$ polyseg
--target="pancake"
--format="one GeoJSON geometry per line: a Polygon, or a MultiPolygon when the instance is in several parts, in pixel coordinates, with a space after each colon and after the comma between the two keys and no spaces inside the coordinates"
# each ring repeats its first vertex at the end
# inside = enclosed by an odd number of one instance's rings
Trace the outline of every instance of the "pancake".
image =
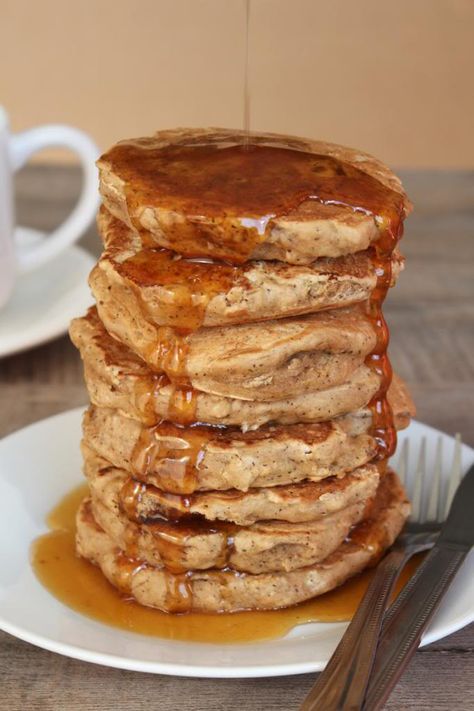
{"type": "MultiPolygon", "coordinates": [[[[282,426],[266,426],[256,431],[241,432],[238,428],[227,429],[199,427],[180,428],[169,423],[162,423],[152,428],[145,427],[138,421],[123,415],[117,410],[92,407],[84,414],[83,427],[84,440],[87,446],[119,468],[123,468],[140,480],[176,494],[189,494],[195,491],[236,489],[244,492],[253,487],[263,487],[294,483],[305,480],[317,481],[325,477],[340,476],[370,461],[375,455],[377,450],[374,438],[350,417],[346,420],[282,426]],[[361,431],[352,436],[351,429],[354,425],[361,431]]],[[[370,421],[364,421],[364,427],[370,427],[370,421]]]]}
{"type": "MultiPolygon", "coordinates": [[[[371,418],[361,413],[325,422],[280,426],[268,425],[256,430],[243,433],[240,429],[197,426],[181,427],[165,422],[149,429],[137,420],[125,416],[117,410],[90,406],[83,418],[84,445],[116,466],[126,470],[139,480],[175,494],[190,494],[195,491],[235,489],[242,491],[257,487],[271,487],[305,481],[318,481],[327,477],[340,476],[368,463],[377,453],[376,441],[370,432],[371,418]]],[[[403,408],[395,387],[394,408],[395,423],[399,429],[408,425],[410,410],[403,408]]]]}
{"type": "Polygon", "coordinates": [[[364,250],[380,238],[379,217],[362,198],[368,195],[377,197],[377,205],[390,205],[403,217],[412,209],[398,178],[381,162],[362,152],[328,143],[266,133],[249,135],[253,151],[241,152],[231,147],[243,143],[245,132],[220,129],[179,129],[157,132],[154,136],[119,142],[98,160],[101,195],[105,206],[114,216],[139,232],[143,243],[176,250],[185,256],[213,257],[241,263],[249,259],[279,260],[294,264],[309,264],[321,257],[338,257],[364,250]],[[308,168],[315,186],[319,186],[318,177],[335,186],[326,201],[315,196],[314,190],[274,209],[278,188],[284,192],[301,185],[299,168],[287,163],[304,160],[307,153],[311,164],[308,168]],[[344,180],[346,176],[357,189],[354,197],[344,199],[344,180]],[[263,173],[253,163],[270,150],[274,151],[268,160],[264,160],[263,173]],[[204,160],[189,166],[184,156],[203,155],[204,160]],[[216,205],[215,184],[219,184],[220,200],[216,205]],[[248,195],[256,205],[249,205],[248,195]],[[226,155],[234,157],[229,164],[226,155]]]}
{"type": "MultiPolygon", "coordinates": [[[[409,426],[411,419],[416,415],[416,408],[406,384],[395,372],[392,377],[392,380],[387,392],[387,400],[393,415],[395,429],[402,430],[409,426]]],[[[373,425],[373,413],[371,407],[365,407],[342,418],[339,421],[350,423],[350,431],[353,436],[367,431],[373,425]]]]}
{"type": "Polygon", "coordinates": [[[184,573],[188,570],[199,570],[228,568],[242,572],[255,574],[280,571],[290,571],[320,562],[339,547],[349,533],[352,525],[360,521],[365,510],[362,504],[352,506],[321,521],[299,523],[275,522],[260,522],[248,527],[236,527],[230,524],[203,523],[199,521],[171,523],[157,521],[138,524],[130,521],[118,510],[114,510],[92,498],[91,509],[96,521],[120,549],[157,568],[165,568],[173,573],[184,573]]]}
{"type": "Polygon", "coordinates": [[[109,467],[90,480],[92,513],[100,526],[129,557],[139,558],[157,567],[164,567],[175,573],[212,568],[229,568],[255,574],[266,572],[293,570],[322,560],[339,546],[350,532],[351,528],[361,520],[370,498],[362,498],[351,505],[321,519],[301,522],[271,521],[260,521],[245,527],[226,522],[209,521],[198,515],[189,515],[173,521],[156,517],[145,522],[136,522],[129,519],[123,509],[120,494],[124,483],[122,471],[109,467]]]}
{"type": "MultiPolygon", "coordinates": [[[[97,304],[100,319],[108,332],[142,358],[153,370],[166,373],[172,381],[186,382],[199,391],[221,396],[250,400],[277,400],[311,390],[316,391],[344,383],[364,362],[376,345],[376,330],[360,306],[280,320],[215,328],[203,328],[185,335],[179,335],[171,328],[154,326],[136,312],[130,313],[126,303],[113,297],[97,304]]],[[[96,328],[102,328],[93,309],[86,318],[96,328]]]]}
{"type": "Polygon", "coordinates": [[[365,407],[380,388],[381,376],[367,365],[360,365],[344,383],[326,389],[313,392],[309,390],[298,395],[278,400],[252,401],[220,396],[186,388],[177,388],[160,375],[152,372],[132,351],[109,335],[91,311],[88,317],[73,320],[70,329],[71,338],[80,351],[84,364],[85,378],[91,401],[96,406],[113,408],[148,425],[153,425],[165,418],[175,422],[200,422],[219,425],[237,425],[244,429],[254,429],[268,422],[283,424],[324,421],[365,407]]]}
{"type": "MultiPolygon", "coordinates": [[[[377,278],[371,250],[337,258],[322,258],[309,265],[291,265],[274,261],[253,261],[240,266],[232,266],[207,260],[200,262],[178,258],[176,254],[167,250],[141,249],[139,235],[102,208],[98,221],[99,230],[104,241],[106,250],[91,273],[89,282],[108,329],[112,332],[111,324],[124,317],[133,322],[134,332],[147,331],[153,336],[152,325],[187,328],[224,326],[287,317],[347,306],[367,300],[376,286],[377,278]]],[[[392,260],[392,287],[403,265],[403,258],[396,251],[392,260]]]]}
{"type": "Polygon", "coordinates": [[[322,519],[362,502],[366,502],[374,496],[379,480],[378,466],[371,464],[363,466],[341,477],[328,477],[321,481],[306,481],[302,483],[250,489],[244,492],[235,489],[208,491],[185,496],[168,493],[152,485],[146,485],[131,477],[129,472],[114,465],[83,444],[84,472],[88,479],[92,493],[98,493],[105,487],[113,471],[114,485],[121,488],[116,498],[121,508],[132,521],[142,522],[164,517],[173,520],[190,515],[198,515],[210,521],[228,521],[244,527],[263,520],[275,520],[297,523],[322,519]]]}
{"type": "Polygon", "coordinates": [[[205,612],[233,612],[245,609],[273,609],[293,605],[331,590],[379,559],[384,550],[391,545],[400,531],[409,513],[409,506],[404,492],[394,474],[390,473],[383,477],[369,519],[354,528],[351,536],[321,562],[288,572],[249,574],[231,570],[194,571],[183,574],[175,574],[148,564],[143,560],[127,558],[117,544],[95,521],[89,500],[85,500],[78,513],[76,545],[79,554],[99,566],[108,580],[125,594],[134,598],[141,604],[172,612],[200,611],[205,612]]]}

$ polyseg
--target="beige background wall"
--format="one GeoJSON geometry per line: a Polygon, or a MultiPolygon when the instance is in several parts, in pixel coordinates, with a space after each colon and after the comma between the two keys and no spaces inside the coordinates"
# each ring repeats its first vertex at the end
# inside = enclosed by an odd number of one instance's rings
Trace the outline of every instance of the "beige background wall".
{"type": "MultiPolygon", "coordinates": [[[[350,144],[373,152],[395,166],[474,167],[474,0],[252,0],[250,39],[251,122],[254,128],[295,133],[350,144]]],[[[241,126],[244,47],[244,0],[0,0],[0,100],[9,110],[15,131],[36,123],[54,121],[72,123],[90,132],[103,149],[117,139],[177,125],[241,126]]]]}

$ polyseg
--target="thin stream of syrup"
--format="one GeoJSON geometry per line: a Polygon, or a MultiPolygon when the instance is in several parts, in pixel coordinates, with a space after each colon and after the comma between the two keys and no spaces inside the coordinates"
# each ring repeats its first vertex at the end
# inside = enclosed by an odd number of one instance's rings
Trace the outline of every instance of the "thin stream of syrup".
{"type": "Polygon", "coordinates": [[[245,49],[244,72],[244,82],[243,101],[244,113],[243,117],[244,139],[244,147],[248,149],[250,142],[250,100],[249,77],[249,41],[250,19],[250,11],[251,7],[250,0],[244,0],[245,12],[245,49]]]}

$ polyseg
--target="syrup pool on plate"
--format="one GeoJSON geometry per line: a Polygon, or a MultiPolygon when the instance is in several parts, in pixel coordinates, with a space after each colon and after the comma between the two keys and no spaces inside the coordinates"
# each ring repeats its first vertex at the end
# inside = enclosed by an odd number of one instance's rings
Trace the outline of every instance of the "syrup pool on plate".
{"type": "MultiPolygon", "coordinates": [[[[302,604],[282,610],[220,614],[189,613],[180,615],[173,615],[140,605],[124,597],[108,582],[99,569],[87,561],[78,557],[75,551],[75,515],[80,502],[87,494],[87,485],[82,485],[63,498],[48,516],[47,521],[50,531],[34,541],[31,554],[34,571],[41,583],[61,602],[79,613],[108,625],[140,634],[175,640],[216,643],[230,643],[249,642],[282,637],[298,625],[313,622],[337,622],[350,620],[371,578],[371,571],[364,572],[333,591],[302,604]]],[[[399,584],[399,588],[410,578],[419,562],[414,559],[403,573],[399,584]]]]}

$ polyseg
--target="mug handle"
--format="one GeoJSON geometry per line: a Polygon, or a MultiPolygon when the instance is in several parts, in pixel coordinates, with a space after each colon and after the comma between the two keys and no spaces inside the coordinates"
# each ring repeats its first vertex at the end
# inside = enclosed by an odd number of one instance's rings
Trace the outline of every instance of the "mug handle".
{"type": "Polygon", "coordinates": [[[73,210],[61,225],[51,232],[41,244],[32,246],[29,250],[18,256],[18,268],[20,273],[28,272],[39,267],[56,256],[68,246],[78,239],[87,228],[93,219],[98,207],[99,199],[95,161],[99,154],[98,148],[89,136],[77,129],[63,125],[45,125],[12,135],[10,139],[10,157],[13,171],[20,169],[34,152],[49,147],[69,148],[79,156],[83,171],[83,184],[80,196],[73,210]]]}

